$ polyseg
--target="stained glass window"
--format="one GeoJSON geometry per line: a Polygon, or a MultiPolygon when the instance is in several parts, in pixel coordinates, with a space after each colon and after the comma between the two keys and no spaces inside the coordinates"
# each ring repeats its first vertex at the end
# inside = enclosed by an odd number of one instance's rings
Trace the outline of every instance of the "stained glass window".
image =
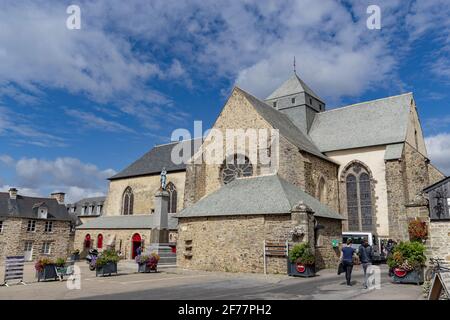
{"type": "Polygon", "coordinates": [[[358,207],[357,184],[356,178],[353,174],[349,174],[346,179],[347,195],[347,199],[348,221],[348,227],[350,231],[359,230],[359,220],[358,207]]]}
{"type": "Polygon", "coordinates": [[[169,182],[166,188],[166,189],[169,193],[169,205],[168,212],[171,213],[176,213],[177,211],[177,191],[175,185],[171,182],[169,182]]]}
{"type": "Polygon", "coordinates": [[[359,163],[356,163],[348,169],[346,179],[347,201],[348,227],[350,231],[361,231],[372,232],[373,230],[372,193],[372,183],[368,172],[363,165],[359,163]]]}
{"type": "Polygon", "coordinates": [[[253,167],[248,158],[244,156],[235,155],[230,159],[226,159],[222,167],[221,173],[222,183],[227,184],[239,177],[247,177],[253,175],[253,167]]]}
{"type": "Polygon", "coordinates": [[[125,215],[131,215],[133,214],[134,196],[131,188],[129,187],[127,187],[124,193],[123,198],[123,203],[122,214],[125,215]]]}

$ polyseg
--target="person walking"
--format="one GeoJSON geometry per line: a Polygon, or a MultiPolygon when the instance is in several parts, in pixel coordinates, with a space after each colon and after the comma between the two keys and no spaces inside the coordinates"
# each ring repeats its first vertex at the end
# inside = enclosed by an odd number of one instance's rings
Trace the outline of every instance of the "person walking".
{"type": "Polygon", "coordinates": [[[353,257],[355,254],[355,250],[352,246],[352,240],[353,239],[349,238],[346,243],[346,245],[342,248],[341,253],[340,260],[343,265],[345,273],[346,278],[347,286],[351,286],[351,275],[353,267],[353,257]]]}
{"type": "Polygon", "coordinates": [[[364,274],[364,283],[363,285],[365,289],[368,289],[368,277],[367,270],[370,265],[371,265],[373,258],[373,251],[371,246],[369,245],[368,240],[364,240],[362,244],[360,246],[358,250],[358,254],[363,268],[364,274]]]}

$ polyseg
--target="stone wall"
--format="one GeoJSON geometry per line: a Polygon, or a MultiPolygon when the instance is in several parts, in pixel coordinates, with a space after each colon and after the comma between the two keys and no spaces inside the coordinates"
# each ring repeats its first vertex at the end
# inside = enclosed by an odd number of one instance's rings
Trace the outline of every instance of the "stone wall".
{"type": "Polygon", "coordinates": [[[5,256],[18,255],[24,255],[24,250],[25,242],[30,240],[33,244],[33,252],[32,259],[34,260],[41,256],[44,256],[42,252],[42,246],[45,241],[51,242],[50,254],[45,256],[52,258],[67,258],[70,254],[73,248],[73,234],[70,230],[70,222],[64,221],[53,221],[52,232],[44,232],[46,219],[35,219],[36,223],[36,232],[27,232],[28,219],[12,218],[3,218],[3,231],[0,235],[0,244],[3,248],[0,252],[0,260],[4,260],[5,256]]]}
{"type": "MultiPolygon", "coordinates": [[[[154,175],[114,180],[110,181],[109,189],[107,198],[105,202],[105,207],[103,211],[105,216],[112,216],[121,215],[123,193],[127,187],[131,187],[134,195],[134,203],[133,214],[137,215],[142,214],[150,214],[154,208],[154,196],[160,186],[160,177],[159,173],[154,175]]],[[[185,177],[186,175],[185,171],[180,172],[167,173],[167,183],[173,182],[177,190],[177,210],[182,209],[184,200],[185,177]]]]}
{"type": "Polygon", "coordinates": [[[306,192],[315,197],[318,198],[318,185],[321,178],[325,179],[326,187],[326,198],[324,203],[337,212],[340,212],[339,201],[338,171],[339,167],[338,165],[307,153],[303,153],[304,158],[307,159],[308,164],[305,171],[306,179],[306,192]]]}
{"type": "MultiPolygon", "coordinates": [[[[306,241],[314,244],[313,235],[314,222],[312,215],[300,212],[295,212],[291,214],[277,215],[254,215],[188,218],[179,218],[179,231],[177,247],[177,265],[182,268],[213,271],[262,273],[264,269],[263,245],[264,241],[283,242],[289,240],[291,245],[306,241]],[[294,226],[303,225],[305,233],[304,237],[290,242],[289,232],[294,226]],[[310,217],[307,227],[305,224],[306,217],[310,217]]],[[[324,224],[325,228],[323,232],[324,245],[319,248],[319,267],[330,266],[336,266],[336,257],[333,252],[329,238],[340,239],[341,235],[340,220],[319,219],[320,223],[324,224]]],[[[267,272],[285,274],[287,270],[287,257],[267,257],[267,272]]]]}
{"type": "Polygon", "coordinates": [[[428,167],[429,183],[430,185],[435,183],[445,178],[446,176],[441,172],[433,165],[430,163],[429,162],[428,167]]]}
{"type": "Polygon", "coordinates": [[[396,160],[386,161],[386,175],[389,215],[389,237],[398,241],[409,239],[408,228],[408,223],[411,218],[427,216],[427,212],[418,208],[415,203],[417,196],[424,188],[444,177],[437,169],[430,165],[428,160],[414,148],[406,142],[402,159],[396,160]]]}
{"type": "Polygon", "coordinates": [[[318,269],[327,268],[336,268],[339,262],[340,252],[339,247],[333,248],[332,244],[332,240],[338,240],[340,244],[342,241],[342,224],[340,220],[330,219],[317,217],[316,219],[318,225],[321,225],[325,228],[318,230],[315,250],[316,258],[316,266],[318,269]]]}
{"type": "Polygon", "coordinates": [[[91,238],[91,248],[97,248],[97,241],[99,233],[103,235],[103,244],[101,251],[108,248],[110,240],[115,237],[115,244],[113,247],[117,252],[121,252],[124,259],[131,259],[132,255],[132,238],[135,233],[138,233],[141,237],[143,245],[143,251],[151,243],[151,229],[141,229],[137,230],[123,229],[112,230],[108,229],[77,229],[75,237],[74,247],[82,252],[82,256],[86,255],[88,249],[84,247],[84,241],[87,234],[89,234],[91,238]]]}

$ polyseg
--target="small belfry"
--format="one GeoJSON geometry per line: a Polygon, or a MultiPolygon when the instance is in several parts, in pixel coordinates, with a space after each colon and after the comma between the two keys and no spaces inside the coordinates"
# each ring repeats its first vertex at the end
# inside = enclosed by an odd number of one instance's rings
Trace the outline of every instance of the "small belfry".
{"type": "Polygon", "coordinates": [[[316,113],[325,111],[325,102],[298,76],[296,68],[296,60],[294,56],[293,69],[293,75],[278,88],[269,95],[264,101],[275,109],[287,115],[296,126],[301,129],[304,133],[308,133],[312,124],[316,113]]]}

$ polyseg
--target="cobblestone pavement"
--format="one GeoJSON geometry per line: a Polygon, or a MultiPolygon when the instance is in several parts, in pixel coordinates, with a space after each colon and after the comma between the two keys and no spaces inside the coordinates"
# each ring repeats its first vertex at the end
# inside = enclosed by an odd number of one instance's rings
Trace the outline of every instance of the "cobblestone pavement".
{"type": "MultiPolygon", "coordinates": [[[[119,267],[119,274],[111,277],[95,277],[95,272],[89,271],[86,264],[80,261],[81,277],[81,289],[69,290],[65,281],[36,282],[33,264],[27,264],[25,270],[25,281],[27,285],[13,285],[9,287],[0,287],[0,299],[164,299],[168,300],[189,299],[300,299],[308,300],[315,299],[350,299],[354,300],[369,299],[402,299],[415,300],[422,299],[422,286],[392,284],[388,276],[386,267],[382,266],[381,289],[366,290],[362,288],[362,271],[357,265],[354,270],[353,286],[347,287],[343,276],[337,276],[334,270],[321,270],[315,278],[297,278],[284,275],[242,274],[185,270],[174,268],[161,268],[159,273],[143,274],[136,273],[136,265],[130,262],[120,262],[119,267]]],[[[3,279],[3,269],[0,265],[0,279],[3,279]]]]}

